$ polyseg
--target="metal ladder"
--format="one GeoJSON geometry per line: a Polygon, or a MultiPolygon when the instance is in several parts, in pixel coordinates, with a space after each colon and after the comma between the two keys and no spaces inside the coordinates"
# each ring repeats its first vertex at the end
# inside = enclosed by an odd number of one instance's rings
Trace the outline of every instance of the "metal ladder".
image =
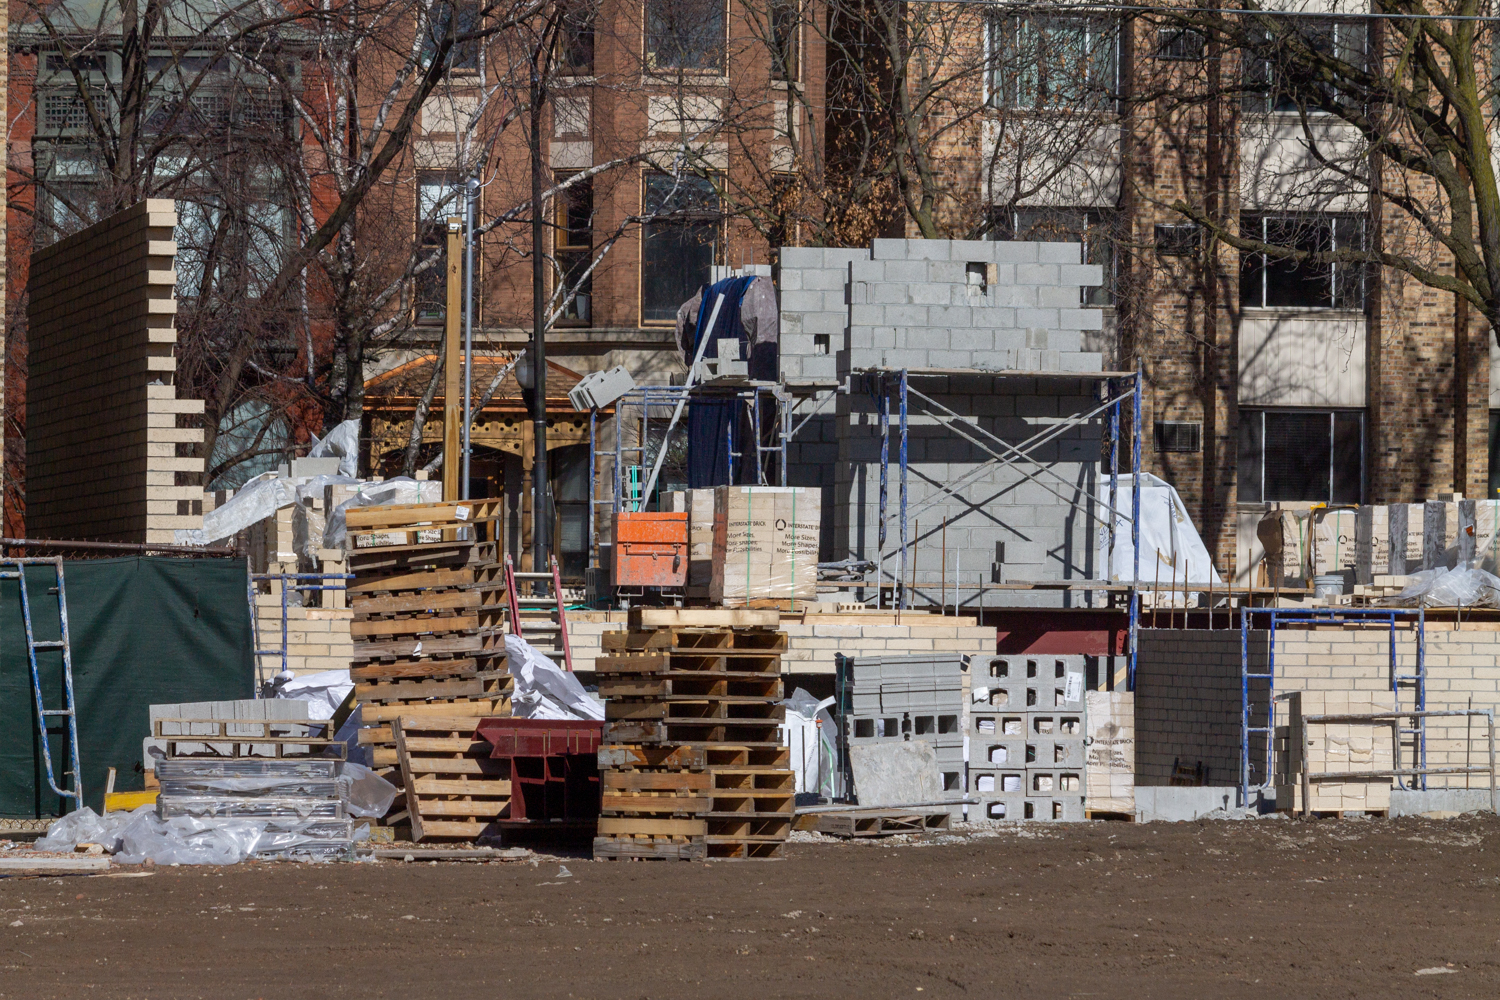
{"type": "Polygon", "coordinates": [[[32,691],[36,708],[41,752],[45,765],[48,784],[53,792],[62,797],[74,799],[74,808],[82,806],[82,786],[70,644],[63,561],[61,557],[0,559],[0,580],[13,579],[17,581],[22,611],[32,691]],[[55,572],[61,639],[53,641],[39,641],[35,638],[26,573],[26,566],[51,566],[55,572]],[[61,649],[64,685],[65,709],[47,709],[44,704],[37,655],[37,650],[61,649]],[[50,752],[48,719],[61,716],[67,720],[70,771],[64,773],[72,776],[72,791],[62,788],[57,783],[50,752]]]}
{"type": "Polygon", "coordinates": [[[572,672],[571,650],[558,563],[555,555],[550,558],[550,572],[519,572],[515,570],[511,556],[507,555],[505,561],[505,584],[509,608],[510,630],[539,650],[556,658],[560,656],[567,671],[572,672]],[[551,596],[535,595],[535,583],[550,580],[552,587],[551,596]],[[533,594],[529,596],[520,596],[516,581],[532,581],[533,594]]]}
{"type": "Polygon", "coordinates": [[[1240,808],[1250,808],[1250,792],[1265,789],[1273,784],[1275,779],[1273,774],[1275,677],[1274,657],[1277,616],[1275,609],[1251,609],[1248,605],[1241,610],[1241,739],[1240,808]],[[1249,647],[1252,613],[1269,611],[1268,642],[1265,672],[1251,672],[1249,647]],[[1251,737],[1257,734],[1264,735],[1264,761],[1259,763],[1260,781],[1252,785],[1252,774],[1256,772],[1251,759],[1251,737]],[[1264,705],[1255,702],[1251,681],[1265,681],[1264,705]],[[1252,725],[1253,719],[1264,711],[1265,726],[1252,725]]]}
{"type": "MultiPolygon", "coordinates": [[[[1390,647],[1390,664],[1391,686],[1397,711],[1402,710],[1402,689],[1410,689],[1414,703],[1413,712],[1426,712],[1425,687],[1426,676],[1425,653],[1425,608],[1419,605],[1415,625],[1415,664],[1413,673],[1400,674],[1395,637],[1395,622],[1392,616],[1390,647]]],[[[1418,716],[1413,727],[1402,726],[1398,733],[1398,749],[1410,747],[1413,769],[1425,769],[1427,765],[1426,738],[1426,716],[1418,716]]],[[[1415,784],[1426,790],[1426,774],[1417,776],[1415,784]]],[[[1408,778],[1397,777],[1398,787],[1406,788],[1408,778]]],[[[1403,766],[1399,759],[1393,765],[1398,768],[1403,766]]]]}

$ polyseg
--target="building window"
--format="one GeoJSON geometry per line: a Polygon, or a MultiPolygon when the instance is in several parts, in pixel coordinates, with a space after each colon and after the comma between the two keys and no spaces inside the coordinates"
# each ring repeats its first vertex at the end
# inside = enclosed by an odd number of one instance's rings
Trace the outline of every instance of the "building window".
{"type": "Polygon", "coordinates": [[[991,102],[1026,108],[1074,108],[1096,106],[1111,102],[1117,88],[1118,36],[1116,21],[1095,17],[1032,15],[1023,17],[1003,16],[991,19],[989,33],[992,64],[990,79],[991,102]]]}
{"type": "Polygon", "coordinates": [[[592,180],[584,180],[573,184],[562,191],[557,199],[556,238],[556,265],[558,278],[563,284],[558,304],[562,305],[570,295],[573,300],[565,304],[557,325],[586,326],[591,323],[592,275],[587,273],[592,260],[592,226],[594,207],[592,180]]]}
{"type": "Polygon", "coordinates": [[[727,38],[724,0],[645,0],[645,57],[648,71],[675,70],[722,71],[727,38]]]}
{"type": "Polygon", "coordinates": [[[461,213],[460,191],[456,177],[450,171],[418,174],[418,187],[416,233],[423,260],[434,250],[438,254],[432,266],[417,275],[415,281],[414,321],[420,324],[441,324],[446,316],[447,244],[447,217],[461,213]]]}
{"type": "Polygon", "coordinates": [[[795,81],[799,79],[798,67],[800,56],[799,44],[800,14],[799,0],[771,0],[769,11],[769,21],[771,52],[771,79],[778,81],[795,81]]]}
{"type": "Polygon", "coordinates": [[[1194,29],[1178,26],[1158,28],[1156,59],[1174,61],[1199,61],[1203,59],[1206,47],[1204,34],[1194,29]]]}
{"type": "Polygon", "coordinates": [[[1201,227],[1195,223],[1183,224],[1159,224],[1154,226],[1154,244],[1156,252],[1159,256],[1192,256],[1196,254],[1201,244],[1201,227]]]}
{"type": "Polygon", "coordinates": [[[1021,208],[997,210],[992,225],[992,235],[999,240],[1082,243],[1082,262],[1101,266],[1104,274],[1104,285],[1082,289],[1082,304],[1106,307],[1114,302],[1115,266],[1114,246],[1119,217],[1112,211],[1087,208],[1021,208]]]}
{"type": "MultiPolygon", "coordinates": [[[[1270,255],[1241,252],[1241,304],[1248,307],[1362,309],[1364,305],[1365,266],[1358,262],[1315,263],[1307,260],[1279,259],[1270,255]]],[[[1247,214],[1241,217],[1241,236],[1270,245],[1310,253],[1321,253],[1364,249],[1365,218],[1351,215],[1302,215],[1268,216],[1247,214]]]]}
{"type": "Polygon", "coordinates": [[[719,229],[719,203],[712,184],[707,178],[650,173],[644,178],[643,213],[647,220],[643,225],[641,278],[643,322],[673,322],[680,305],[692,297],[709,278],[714,261],[719,229]]]}
{"type": "Polygon", "coordinates": [[[597,13],[596,0],[568,0],[560,25],[558,52],[559,65],[563,72],[573,75],[592,75],[594,70],[595,25],[597,13]]]}
{"type": "Polygon", "coordinates": [[[1154,441],[1155,451],[1166,453],[1196,453],[1201,451],[1201,422],[1173,421],[1156,421],[1154,425],[1154,441]]]}
{"type": "MultiPolygon", "coordinates": [[[[1314,78],[1309,65],[1289,65],[1291,48],[1281,34],[1274,36],[1266,33],[1242,55],[1243,89],[1242,107],[1249,113],[1292,113],[1302,110],[1316,113],[1343,99],[1335,88],[1314,78]]],[[[1297,17],[1282,20],[1305,46],[1321,57],[1337,59],[1357,68],[1365,67],[1368,50],[1368,22],[1364,19],[1307,18],[1297,17]]]]}
{"type": "Polygon", "coordinates": [[[427,24],[427,34],[423,41],[424,61],[430,61],[440,43],[452,29],[456,38],[449,52],[449,70],[471,73],[479,68],[480,48],[479,39],[456,40],[477,30],[480,22],[480,5],[474,0],[439,0],[431,6],[427,24]]]}
{"type": "Polygon", "coordinates": [[[1360,503],[1363,497],[1364,453],[1363,411],[1269,410],[1240,410],[1238,480],[1241,502],[1299,502],[1360,503]]]}

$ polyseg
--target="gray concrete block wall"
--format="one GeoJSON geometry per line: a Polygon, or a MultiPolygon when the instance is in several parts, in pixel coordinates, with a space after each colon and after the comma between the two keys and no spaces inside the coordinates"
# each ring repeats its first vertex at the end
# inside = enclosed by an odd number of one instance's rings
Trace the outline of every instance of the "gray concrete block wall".
{"type": "Polygon", "coordinates": [[[1103,312],[1081,307],[1081,289],[1103,282],[1099,266],[1081,264],[1078,244],[880,239],[869,249],[783,248],[781,269],[782,317],[780,354],[784,379],[826,379],[868,368],[976,368],[994,370],[1099,371],[1103,357],[1082,349],[1083,333],[1103,329],[1103,312]]]}
{"type": "MultiPolygon", "coordinates": [[[[867,249],[783,248],[781,259],[781,362],[783,379],[845,382],[849,391],[791,446],[792,482],[825,487],[824,507],[834,513],[824,526],[820,558],[884,558],[886,583],[900,565],[896,438],[891,432],[887,541],[879,542],[880,432],[877,409],[867,389],[847,383],[851,373],[874,368],[1093,373],[1102,369],[1102,355],[1083,350],[1085,334],[1102,328],[1102,312],[1081,307],[1081,289],[1103,281],[1098,266],[1081,264],[1078,244],[880,239],[867,249]]],[[[1090,503],[1100,452],[1099,426],[1072,428],[1031,455],[1062,477],[1043,489],[1010,468],[985,468],[993,456],[914,404],[908,436],[908,506],[912,533],[917,535],[903,580],[916,579],[918,607],[948,599],[965,608],[977,607],[981,583],[1091,577],[1095,550],[1089,518],[1056,494],[1090,503]],[[973,505],[939,497],[941,485],[978,473],[963,491],[973,505]]],[[[920,390],[955,413],[978,419],[985,431],[1007,442],[1020,443],[1047,425],[1093,408],[1095,388],[1090,380],[996,378],[979,375],[921,379],[920,390]]],[[[1077,602],[1071,594],[1008,592],[988,594],[989,603],[1055,605],[1077,602]]]]}
{"type": "MultiPolygon", "coordinates": [[[[1241,637],[1238,629],[1217,631],[1197,630],[1142,629],[1139,633],[1135,689],[1136,786],[1168,786],[1175,761],[1192,768],[1201,762],[1206,769],[1208,785],[1239,785],[1241,763],[1241,637]]],[[[1267,632],[1251,632],[1252,671],[1263,671],[1267,632]]],[[[1265,704],[1263,693],[1252,700],[1252,704],[1265,704]]],[[[1266,726],[1263,715],[1251,725],[1266,726]]],[[[1255,744],[1263,760],[1264,742],[1255,744]]]]}

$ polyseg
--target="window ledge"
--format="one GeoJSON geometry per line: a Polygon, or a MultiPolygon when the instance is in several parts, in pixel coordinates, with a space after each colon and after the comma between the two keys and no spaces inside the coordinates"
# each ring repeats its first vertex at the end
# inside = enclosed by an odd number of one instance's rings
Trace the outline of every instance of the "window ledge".
{"type": "Polygon", "coordinates": [[[1279,306],[1275,307],[1264,307],[1242,306],[1241,311],[1242,318],[1271,318],[1282,317],[1316,319],[1345,320],[1357,319],[1364,320],[1367,316],[1364,309],[1346,309],[1314,306],[1306,307],[1279,306]]]}

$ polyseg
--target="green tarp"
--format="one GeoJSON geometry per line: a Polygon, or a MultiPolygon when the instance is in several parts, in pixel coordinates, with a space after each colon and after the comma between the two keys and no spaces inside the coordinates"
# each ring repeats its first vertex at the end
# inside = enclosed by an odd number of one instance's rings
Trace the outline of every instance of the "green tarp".
{"type": "MultiPolygon", "coordinates": [[[[116,791],[142,789],[142,740],[149,735],[148,707],[155,704],[237,699],[253,697],[253,651],[244,559],[128,558],[64,562],[85,805],[101,810],[107,768],[117,768],[116,791]]],[[[71,804],[48,789],[28,668],[18,580],[0,580],[0,817],[40,818],[63,814],[71,804]]],[[[36,640],[55,640],[60,632],[53,566],[27,566],[28,591],[36,640]]],[[[64,706],[60,652],[42,650],[38,656],[45,708],[64,706]]],[[[62,720],[53,720],[49,739],[58,783],[66,788],[66,740],[62,720]]]]}

